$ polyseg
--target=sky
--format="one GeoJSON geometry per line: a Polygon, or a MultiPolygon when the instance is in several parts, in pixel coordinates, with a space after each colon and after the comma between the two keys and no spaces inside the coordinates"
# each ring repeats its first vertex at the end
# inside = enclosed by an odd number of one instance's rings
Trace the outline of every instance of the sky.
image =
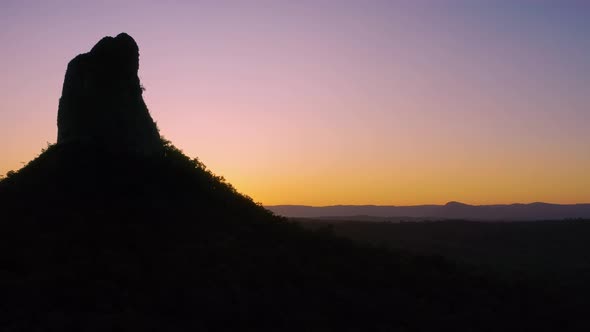
{"type": "Polygon", "coordinates": [[[19,168],[56,140],[57,109],[67,62],[78,54],[87,52],[101,37],[127,31],[140,47],[140,79],[146,90],[143,97],[162,134],[190,157],[197,157],[218,175],[222,175],[241,192],[266,205],[287,204],[323,205],[348,204],[403,205],[434,204],[456,201],[472,204],[526,203],[540,201],[556,203],[590,203],[590,1],[489,0],[384,1],[377,0],[227,1],[53,1],[1,0],[0,11],[0,174],[19,168]]]}

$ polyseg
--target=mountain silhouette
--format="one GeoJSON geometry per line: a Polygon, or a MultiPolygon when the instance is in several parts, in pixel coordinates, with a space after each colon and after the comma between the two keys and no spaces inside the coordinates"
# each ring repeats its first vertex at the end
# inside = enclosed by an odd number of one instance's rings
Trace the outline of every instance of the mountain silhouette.
{"type": "Polygon", "coordinates": [[[96,44],[90,52],[78,55],[68,64],[58,111],[58,143],[88,140],[98,143],[121,147],[125,146],[133,151],[145,154],[155,154],[162,151],[160,138],[157,128],[150,115],[142,97],[142,88],[138,77],[139,61],[139,50],[135,40],[124,32],[115,37],[105,37],[96,44]]]}
{"type": "Polygon", "coordinates": [[[590,219],[590,204],[575,204],[567,205],[540,203],[500,205],[470,205],[453,201],[442,205],[391,206],[359,205],[344,205],[317,207],[298,205],[286,205],[266,206],[270,210],[279,215],[296,218],[338,218],[342,219],[358,217],[401,219],[405,218],[426,219],[463,219],[477,221],[525,221],[575,219],[583,218],[590,219]]]}
{"type": "Polygon", "coordinates": [[[58,112],[59,140],[17,172],[11,172],[0,183],[0,331],[104,331],[123,330],[154,331],[269,330],[317,331],[427,331],[438,330],[469,331],[525,330],[548,331],[578,327],[546,305],[546,295],[542,290],[518,281],[504,281],[438,257],[416,256],[357,244],[334,236],[328,230],[308,231],[279,217],[239,192],[196,159],[189,158],[160,136],[145,106],[137,77],[138,47],[130,36],[123,34],[104,38],[88,53],[74,58],[68,66],[58,112]]]}

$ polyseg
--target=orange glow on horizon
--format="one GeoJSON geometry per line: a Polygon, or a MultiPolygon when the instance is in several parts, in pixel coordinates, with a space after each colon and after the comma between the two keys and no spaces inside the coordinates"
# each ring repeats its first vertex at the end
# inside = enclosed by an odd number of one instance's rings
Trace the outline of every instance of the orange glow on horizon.
{"type": "Polygon", "coordinates": [[[587,3],[561,3],[549,9],[537,4],[532,11],[514,10],[512,1],[465,5],[436,2],[424,7],[412,1],[345,2],[269,2],[264,5],[242,2],[228,6],[214,0],[173,4],[142,3],[141,11],[128,3],[117,5],[117,12],[101,2],[64,8],[45,3],[33,6],[17,3],[0,11],[4,26],[0,38],[3,48],[0,59],[0,175],[18,168],[38,155],[47,142],[55,142],[57,108],[67,62],[79,53],[86,52],[103,36],[127,32],[137,40],[140,50],[140,78],[145,89],[144,98],[163,135],[190,156],[201,159],[215,174],[222,175],[241,192],[266,205],[293,204],[315,205],[356,204],[395,205],[443,204],[450,201],[478,204],[542,202],[555,203],[590,203],[590,111],[590,47],[586,31],[590,31],[587,3]],[[83,26],[63,17],[86,17],[83,26]]]}

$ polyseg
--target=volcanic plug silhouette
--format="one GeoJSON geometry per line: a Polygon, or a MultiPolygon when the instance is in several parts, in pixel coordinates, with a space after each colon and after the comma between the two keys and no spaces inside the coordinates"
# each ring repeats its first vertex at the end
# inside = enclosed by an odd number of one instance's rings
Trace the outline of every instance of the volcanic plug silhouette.
{"type": "Polygon", "coordinates": [[[110,146],[123,146],[140,153],[152,155],[162,150],[160,137],[156,126],[149,113],[142,96],[142,88],[138,77],[139,59],[139,49],[133,38],[124,32],[114,37],[105,37],[96,44],[90,52],[79,55],[70,61],[65,77],[58,112],[58,143],[89,140],[110,146]]]}

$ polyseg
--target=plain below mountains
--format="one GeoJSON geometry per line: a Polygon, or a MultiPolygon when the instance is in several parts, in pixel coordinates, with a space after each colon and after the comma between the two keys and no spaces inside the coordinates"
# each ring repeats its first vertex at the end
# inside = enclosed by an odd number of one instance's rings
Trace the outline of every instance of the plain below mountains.
{"type": "Polygon", "coordinates": [[[284,205],[266,206],[266,208],[279,215],[292,218],[315,218],[338,219],[371,220],[389,219],[393,221],[408,219],[413,220],[417,219],[432,220],[457,219],[480,221],[523,221],[546,220],[579,219],[590,219],[590,204],[579,204],[565,205],[542,203],[499,205],[470,205],[457,202],[450,202],[444,205],[389,206],[363,205],[340,205],[319,207],[299,205],[284,205]]]}

